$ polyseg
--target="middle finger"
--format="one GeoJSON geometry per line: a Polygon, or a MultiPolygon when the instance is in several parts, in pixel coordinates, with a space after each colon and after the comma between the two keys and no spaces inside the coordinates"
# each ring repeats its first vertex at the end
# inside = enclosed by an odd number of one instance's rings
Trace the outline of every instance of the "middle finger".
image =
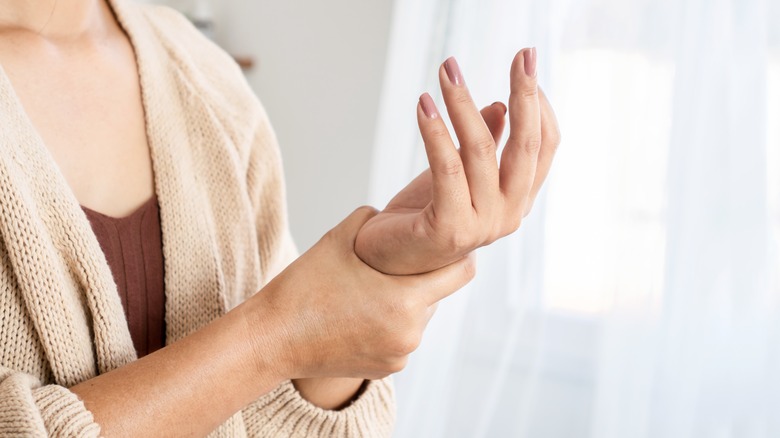
{"type": "Polygon", "coordinates": [[[445,104],[448,110],[449,116],[460,145],[460,152],[471,196],[472,204],[478,214],[484,214],[496,209],[499,198],[499,173],[494,139],[472,99],[463,79],[463,76],[455,58],[451,57],[444,62],[439,72],[441,87],[445,104]]]}

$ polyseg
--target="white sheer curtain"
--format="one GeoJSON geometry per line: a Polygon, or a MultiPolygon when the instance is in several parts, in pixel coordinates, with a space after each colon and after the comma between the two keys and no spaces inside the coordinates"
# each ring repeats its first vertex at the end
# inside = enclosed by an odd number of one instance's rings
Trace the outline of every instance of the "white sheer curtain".
{"type": "Polygon", "coordinates": [[[396,377],[399,405],[398,437],[780,437],[780,34],[780,0],[397,0],[378,128],[372,186],[373,202],[381,206],[426,165],[413,110],[420,92],[437,90],[436,68],[447,55],[456,55],[477,102],[507,101],[509,64],[515,51],[526,46],[538,47],[540,81],[557,111],[564,139],[541,199],[518,233],[479,252],[479,275],[471,285],[442,303],[409,367],[396,377]]]}

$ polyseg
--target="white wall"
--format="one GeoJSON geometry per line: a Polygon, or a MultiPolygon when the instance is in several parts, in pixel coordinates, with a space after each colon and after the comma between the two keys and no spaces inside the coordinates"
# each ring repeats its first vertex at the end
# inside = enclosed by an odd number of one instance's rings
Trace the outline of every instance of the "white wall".
{"type": "Polygon", "coordinates": [[[307,249],[324,233],[359,205],[367,202],[370,161],[373,147],[375,123],[389,32],[392,0],[336,0],[325,2],[310,0],[271,1],[267,0],[225,0],[212,2],[217,23],[216,40],[231,52],[254,57],[258,65],[248,73],[248,79],[267,109],[280,141],[286,174],[290,217],[292,232],[301,251],[307,249]]]}
{"type": "Polygon", "coordinates": [[[286,175],[290,221],[293,235],[300,250],[304,251],[357,206],[367,203],[370,168],[378,106],[390,27],[392,0],[334,0],[326,2],[311,0],[139,0],[172,6],[184,12],[192,11],[196,3],[206,4],[216,18],[215,39],[230,52],[255,58],[256,66],[247,72],[248,80],[266,108],[280,142],[286,175]]]}

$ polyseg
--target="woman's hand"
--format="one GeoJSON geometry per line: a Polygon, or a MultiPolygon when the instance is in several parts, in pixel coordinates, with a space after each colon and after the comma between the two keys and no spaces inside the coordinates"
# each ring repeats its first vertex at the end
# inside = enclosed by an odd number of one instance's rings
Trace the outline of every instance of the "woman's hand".
{"type": "Polygon", "coordinates": [[[262,332],[251,334],[261,367],[266,357],[274,357],[274,364],[285,378],[320,377],[341,377],[380,378],[403,369],[408,355],[419,345],[423,330],[432,314],[437,301],[465,285],[474,275],[474,261],[470,256],[463,257],[444,268],[427,274],[395,277],[380,273],[362,262],[354,253],[354,243],[358,230],[377,213],[374,209],[362,207],[349,216],[247,302],[243,312],[251,332],[253,327],[263,327],[262,332]]]}
{"type": "Polygon", "coordinates": [[[474,105],[455,59],[450,57],[441,67],[439,73],[443,97],[460,145],[457,149],[436,107],[428,94],[421,96],[417,109],[418,120],[430,166],[430,172],[423,173],[393,199],[384,210],[374,217],[360,230],[356,242],[356,252],[361,259],[379,271],[394,274],[411,274],[431,271],[461,258],[475,249],[488,244],[518,229],[522,219],[529,211],[548,172],[560,138],[554,114],[544,95],[538,90],[536,78],[536,54],[534,49],[524,49],[515,56],[510,73],[511,93],[509,99],[510,136],[503,151],[499,168],[495,151],[504,124],[495,121],[495,111],[503,111],[502,105],[495,104],[480,113],[474,105]]]}
{"type": "MultiPolygon", "coordinates": [[[[127,365],[85,381],[69,389],[85,402],[105,436],[204,436],[248,404],[286,380],[301,377],[336,377],[380,378],[399,370],[405,365],[407,355],[417,347],[423,330],[438,300],[460,288],[474,276],[474,260],[468,256],[440,270],[422,275],[395,277],[379,273],[362,262],[353,252],[356,233],[377,211],[365,207],[357,210],[255,295],[231,311],[184,338],[127,365]]],[[[326,383],[319,382],[322,391],[334,387],[326,383]]]]}

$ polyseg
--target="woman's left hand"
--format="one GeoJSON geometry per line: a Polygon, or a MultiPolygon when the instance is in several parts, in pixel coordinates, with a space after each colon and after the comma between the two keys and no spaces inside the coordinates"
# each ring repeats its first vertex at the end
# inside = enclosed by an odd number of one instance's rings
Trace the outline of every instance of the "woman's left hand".
{"type": "Polygon", "coordinates": [[[496,150],[503,127],[502,105],[496,104],[479,112],[472,100],[456,61],[451,57],[441,67],[439,73],[443,97],[461,148],[457,149],[435,105],[427,93],[421,96],[417,109],[418,122],[431,168],[419,176],[393,198],[386,208],[364,225],[357,237],[355,249],[358,256],[377,270],[391,274],[411,274],[431,271],[457,260],[477,248],[488,244],[515,231],[529,211],[550,168],[560,137],[555,116],[544,94],[538,89],[536,77],[536,54],[534,49],[524,49],[515,56],[510,73],[511,91],[509,101],[510,136],[501,155],[500,168],[496,158],[496,150]]]}

